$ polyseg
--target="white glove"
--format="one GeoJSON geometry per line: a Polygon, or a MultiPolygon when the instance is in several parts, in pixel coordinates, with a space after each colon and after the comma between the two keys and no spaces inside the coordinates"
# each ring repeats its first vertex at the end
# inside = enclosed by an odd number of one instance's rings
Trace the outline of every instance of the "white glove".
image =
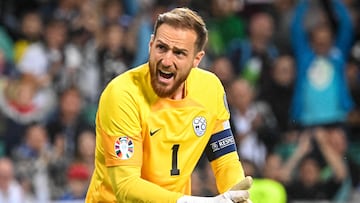
{"type": "Polygon", "coordinates": [[[214,197],[209,197],[189,196],[185,195],[177,200],[177,203],[235,203],[252,203],[249,199],[249,194],[248,190],[250,187],[252,183],[252,177],[248,176],[230,189],[230,190],[222,194],[218,195],[214,197]]]}
{"type": "Polygon", "coordinates": [[[214,197],[206,197],[192,196],[188,196],[186,195],[182,197],[177,200],[177,203],[227,203],[242,202],[246,201],[249,197],[249,195],[248,191],[244,190],[239,190],[235,191],[228,191],[224,193],[214,197]]]}
{"type": "MultiPolygon", "coordinates": [[[[248,191],[249,190],[251,186],[253,181],[251,176],[247,176],[247,177],[231,188],[230,191],[240,191],[244,190],[248,191]]],[[[242,201],[238,201],[238,203],[252,203],[252,202],[249,198],[247,199],[242,201]]]]}

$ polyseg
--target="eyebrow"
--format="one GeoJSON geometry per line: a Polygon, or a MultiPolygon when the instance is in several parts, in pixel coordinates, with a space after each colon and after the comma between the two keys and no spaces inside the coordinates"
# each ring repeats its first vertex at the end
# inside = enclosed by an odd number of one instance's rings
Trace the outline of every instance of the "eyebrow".
{"type": "MultiPolygon", "coordinates": [[[[177,47],[173,47],[173,49],[171,50],[178,51],[186,53],[190,52],[186,49],[179,48],[177,47]]],[[[167,48],[170,49],[169,45],[163,42],[162,40],[158,39],[157,42],[161,44],[167,48]]]]}

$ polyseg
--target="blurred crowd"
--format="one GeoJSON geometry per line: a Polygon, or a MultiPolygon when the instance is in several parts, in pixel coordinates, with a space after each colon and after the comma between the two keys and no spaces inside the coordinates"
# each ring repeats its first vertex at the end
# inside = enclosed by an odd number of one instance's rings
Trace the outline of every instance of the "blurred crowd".
{"type": "MultiPolygon", "coordinates": [[[[95,143],[94,122],[99,95],[108,82],[117,75],[147,61],[149,41],[157,15],[174,7],[190,7],[204,17],[209,31],[209,37],[205,57],[199,66],[216,74],[224,85],[227,96],[233,131],[245,173],[254,177],[254,183],[250,192],[253,203],[292,203],[305,201],[360,202],[360,2],[354,0],[124,0],[1,0],[0,5],[0,203],[35,202],[47,202],[83,200],[93,168],[95,143]]],[[[193,175],[193,195],[210,196],[218,194],[210,166],[205,157],[199,163],[193,175]]]]}

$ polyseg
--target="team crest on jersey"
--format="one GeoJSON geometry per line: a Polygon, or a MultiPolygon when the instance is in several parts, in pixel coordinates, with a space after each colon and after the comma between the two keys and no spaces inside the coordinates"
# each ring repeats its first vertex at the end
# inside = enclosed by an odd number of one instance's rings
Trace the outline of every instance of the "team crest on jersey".
{"type": "Polygon", "coordinates": [[[134,145],[132,139],[126,136],[122,136],[124,137],[119,137],[115,142],[114,147],[115,153],[120,159],[125,160],[131,158],[134,152],[134,145]]]}
{"type": "Polygon", "coordinates": [[[206,130],[207,124],[206,119],[202,116],[198,116],[196,117],[195,117],[192,124],[193,124],[193,128],[196,135],[200,137],[201,136],[203,136],[206,130]]]}

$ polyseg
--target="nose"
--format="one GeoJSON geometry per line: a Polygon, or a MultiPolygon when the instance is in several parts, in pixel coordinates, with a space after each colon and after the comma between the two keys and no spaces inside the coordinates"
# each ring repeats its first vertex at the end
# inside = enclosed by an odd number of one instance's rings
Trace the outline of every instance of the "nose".
{"type": "Polygon", "coordinates": [[[164,55],[162,60],[162,64],[164,67],[168,67],[172,65],[173,63],[173,55],[171,51],[167,51],[164,55]]]}

